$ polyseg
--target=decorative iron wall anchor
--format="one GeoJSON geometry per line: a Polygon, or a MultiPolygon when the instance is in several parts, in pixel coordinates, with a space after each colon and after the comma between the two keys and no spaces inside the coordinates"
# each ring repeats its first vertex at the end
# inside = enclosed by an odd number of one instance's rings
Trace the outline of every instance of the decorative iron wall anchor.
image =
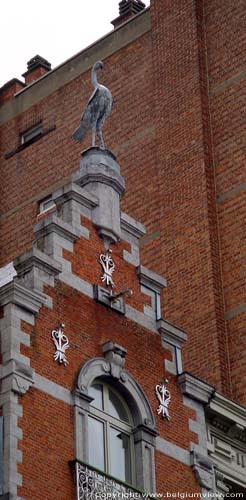
{"type": "Polygon", "coordinates": [[[54,356],[54,360],[59,362],[61,364],[63,363],[65,366],[69,364],[65,353],[69,346],[69,342],[68,338],[63,332],[65,325],[61,323],[58,329],[52,330],[51,335],[51,336],[56,348],[56,351],[53,356],[54,356]]]}
{"type": "Polygon", "coordinates": [[[115,285],[112,278],[112,275],[115,270],[115,265],[111,256],[112,251],[110,248],[105,254],[101,254],[99,258],[99,261],[101,265],[104,272],[102,276],[101,277],[102,282],[105,282],[107,286],[111,286],[114,289],[115,285]]]}
{"type": "MultiPolygon", "coordinates": [[[[162,417],[167,419],[168,420],[172,419],[171,418],[169,414],[168,407],[168,406],[171,400],[171,396],[170,392],[166,387],[164,383],[156,385],[155,389],[156,395],[159,401],[159,406],[157,410],[158,415],[162,415],[162,417]]],[[[165,380],[165,384],[169,381],[165,380]]]]}

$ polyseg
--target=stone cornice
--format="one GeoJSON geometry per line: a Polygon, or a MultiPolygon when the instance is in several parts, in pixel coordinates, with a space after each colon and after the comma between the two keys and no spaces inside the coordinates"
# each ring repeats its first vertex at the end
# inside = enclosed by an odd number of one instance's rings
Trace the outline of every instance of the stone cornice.
{"type": "Polygon", "coordinates": [[[139,278],[140,283],[150,289],[153,290],[158,293],[165,287],[167,286],[167,282],[165,278],[161,276],[149,269],[141,265],[137,267],[137,274],[139,278]]]}
{"type": "Polygon", "coordinates": [[[183,394],[203,404],[207,404],[209,401],[215,389],[210,385],[187,372],[183,372],[178,378],[179,385],[183,394]]]}
{"type": "Polygon", "coordinates": [[[42,305],[46,303],[46,296],[39,292],[32,290],[28,289],[15,281],[12,281],[1,288],[0,293],[0,305],[4,306],[10,303],[20,306],[32,313],[37,314],[42,305]]]}
{"type": "Polygon", "coordinates": [[[145,226],[127,214],[123,212],[121,212],[121,229],[124,231],[128,233],[137,239],[139,239],[146,234],[146,230],[145,226]]]}
{"type": "Polygon", "coordinates": [[[229,420],[229,421],[237,424],[245,428],[246,426],[246,408],[236,403],[220,394],[215,392],[212,398],[209,403],[208,408],[208,414],[210,413],[218,415],[225,419],[229,420]]]}
{"type": "Polygon", "coordinates": [[[184,331],[168,322],[166,320],[160,319],[157,323],[157,328],[162,337],[162,340],[180,349],[182,349],[183,345],[186,341],[187,339],[187,335],[184,331]]]}
{"type": "Polygon", "coordinates": [[[17,272],[18,277],[21,277],[28,272],[29,272],[35,267],[39,269],[48,273],[49,274],[54,276],[58,274],[62,271],[62,267],[60,263],[59,263],[36,248],[32,248],[32,249],[19,257],[16,258],[14,262],[14,266],[17,272]]]}
{"type": "Polygon", "coordinates": [[[58,205],[72,200],[90,209],[95,208],[99,203],[98,198],[91,193],[90,193],[85,189],[80,187],[78,184],[72,182],[57,190],[52,196],[53,201],[58,205]]]}
{"type": "Polygon", "coordinates": [[[48,235],[48,234],[55,233],[67,240],[73,242],[77,241],[80,236],[79,232],[69,224],[64,221],[53,214],[43,220],[36,223],[34,227],[34,230],[36,238],[39,239],[48,235]]]}
{"type": "Polygon", "coordinates": [[[33,384],[34,382],[33,378],[34,370],[27,365],[15,359],[11,359],[6,365],[2,365],[0,373],[1,383],[1,394],[11,391],[21,396],[24,395],[33,384]]]}
{"type": "Polygon", "coordinates": [[[72,175],[72,180],[81,187],[82,187],[90,183],[95,183],[104,184],[113,188],[117,191],[120,196],[123,196],[125,189],[125,183],[123,177],[114,169],[107,165],[102,164],[88,164],[83,165],[83,167],[72,175]]]}

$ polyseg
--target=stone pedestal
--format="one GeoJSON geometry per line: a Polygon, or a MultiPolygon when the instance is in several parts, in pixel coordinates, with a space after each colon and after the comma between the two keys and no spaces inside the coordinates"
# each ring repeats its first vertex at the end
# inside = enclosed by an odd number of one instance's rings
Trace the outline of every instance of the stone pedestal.
{"type": "Polygon", "coordinates": [[[83,187],[98,198],[99,204],[93,209],[92,216],[93,223],[97,226],[99,234],[104,240],[106,244],[118,241],[121,235],[120,222],[120,197],[124,194],[125,186],[124,180],[120,173],[120,168],[113,153],[107,150],[104,150],[98,147],[92,147],[82,153],[82,159],[80,165],[80,170],[73,175],[72,181],[83,187]]]}

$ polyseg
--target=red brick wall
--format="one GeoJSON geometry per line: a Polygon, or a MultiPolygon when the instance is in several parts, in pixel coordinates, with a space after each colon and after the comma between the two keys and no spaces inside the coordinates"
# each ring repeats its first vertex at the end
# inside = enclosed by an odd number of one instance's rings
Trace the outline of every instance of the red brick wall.
{"type": "MultiPolygon", "coordinates": [[[[151,332],[57,280],[54,289],[46,286],[46,291],[53,299],[53,309],[41,308],[34,327],[22,321],[22,330],[30,334],[31,344],[30,349],[22,345],[21,353],[30,357],[32,367],[36,373],[72,391],[81,365],[89,359],[102,355],[101,345],[110,339],[127,349],[126,368],[142,387],[156,416],[157,430],[162,437],[186,450],[190,449],[190,442],[198,443],[198,436],[189,430],[189,419],[196,420],[196,412],[183,405],[183,399],[176,377],[164,373],[164,360],[171,355],[161,347],[161,339],[158,334],[151,332]],[[54,345],[51,339],[51,331],[61,322],[65,323],[65,333],[69,339],[70,347],[67,352],[68,366],[59,365],[53,358],[54,345]],[[167,376],[169,380],[168,387],[173,397],[169,407],[171,418],[169,422],[156,415],[157,402],[154,387],[167,376]]],[[[59,401],[35,389],[31,389],[21,400],[23,407],[23,418],[18,421],[23,433],[23,439],[20,444],[20,448],[23,452],[23,463],[18,468],[24,479],[23,485],[18,492],[21,497],[32,500],[39,499],[41,490],[43,498],[49,500],[75,498],[75,489],[68,463],[75,458],[74,443],[74,408],[59,401]]],[[[201,491],[190,468],[157,452],[156,456],[157,492],[201,491]],[[169,471],[170,463],[175,467],[169,471]],[[169,470],[168,474],[162,472],[169,470]]],[[[74,246],[74,254],[69,254],[74,274],[92,283],[100,284],[101,268],[96,263],[103,245],[92,225],[90,240],[81,239],[74,246]],[[89,259],[84,261],[86,255],[89,259]]],[[[120,288],[123,283],[123,275],[129,277],[134,294],[132,299],[127,299],[131,305],[141,310],[143,299],[134,267],[123,260],[122,253],[127,244],[123,242],[114,249],[113,258],[117,264],[114,278],[120,288]]]]}
{"type": "Polygon", "coordinates": [[[167,1],[163,3],[154,0],[152,7],[154,69],[155,73],[155,93],[156,119],[158,134],[157,147],[160,193],[162,207],[160,224],[162,236],[162,271],[168,279],[169,285],[164,300],[166,317],[186,329],[189,335],[185,350],[185,366],[226,394],[230,396],[230,387],[228,381],[228,357],[223,316],[223,300],[221,300],[221,283],[217,223],[214,200],[214,180],[210,165],[210,142],[209,117],[207,111],[207,86],[204,56],[204,44],[202,3],[189,1],[167,1]]]}
{"type": "MultiPolygon", "coordinates": [[[[74,421],[73,408],[38,391],[32,389],[25,395],[25,400],[23,417],[20,422],[24,438],[19,447],[23,452],[23,464],[19,465],[19,471],[23,476],[23,485],[17,493],[27,500],[39,500],[41,491],[44,500],[72,500],[76,498],[75,487],[73,483],[73,476],[68,462],[74,459],[74,421]]],[[[156,451],[156,488],[158,493],[201,492],[191,468],[156,451]]]]}
{"type": "Polygon", "coordinates": [[[246,207],[245,186],[246,175],[245,170],[246,155],[245,118],[246,81],[245,76],[246,50],[246,34],[245,27],[246,19],[245,2],[241,0],[235,2],[214,0],[205,2],[204,12],[207,49],[207,64],[209,76],[209,91],[213,153],[220,240],[220,248],[225,310],[227,321],[230,361],[231,365],[233,398],[246,405],[246,388],[245,333],[245,323],[246,311],[242,309],[245,299],[245,211],[246,207]]]}
{"type": "MultiPolygon", "coordinates": [[[[243,359],[240,349],[242,330],[225,329],[224,312],[242,302],[243,277],[241,263],[243,252],[243,199],[235,198],[215,204],[215,195],[219,196],[243,179],[244,101],[244,80],[235,80],[234,84],[218,91],[218,86],[241,71],[243,64],[243,45],[245,41],[243,26],[243,2],[239,1],[235,7],[230,1],[152,0],[151,9],[151,31],[106,59],[101,79],[112,91],[116,103],[104,131],[107,148],[114,150],[126,180],[126,195],[122,202],[123,209],[146,225],[151,238],[142,247],[142,262],[168,279],[168,288],[163,295],[163,312],[166,319],[187,330],[189,337],[184,352],[184,368],[214,385],[216,389],[237,400],[244,401],[243,384],[236,374],[230,373],[228,356],[233,367],[237,356],[243,359]],[[233,346],[234,337],[239,348],[233,346]]],[[[37,213],[37,199],[78,168],[81,146],[71,141],[71,134],[78,123],[81,111],[91,92],[90,74],[88,72],[61,88],[44,100],[4,126],[1,134],[2,154],[1,198],[0,203],[1,217],[2,265],[8,262],[31,245],[33,224],[37,213]],[[55,124],[57,129],[8,160],[4,160],[4,155],[18,147],[19,132],[41,119],[46,129],[55,124]]],[[[90,143],[89,136],[83,145],[84,150],[90,143]]]]}

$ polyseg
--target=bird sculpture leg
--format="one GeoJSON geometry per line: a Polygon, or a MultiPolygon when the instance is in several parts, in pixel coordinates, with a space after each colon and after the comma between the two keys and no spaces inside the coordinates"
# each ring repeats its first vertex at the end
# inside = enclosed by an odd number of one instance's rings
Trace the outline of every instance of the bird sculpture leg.
{"type": "Polygon", "coordinates": [[[101,128],[97,130],[98,135],[100,142],[100,147],[103,149],[105,149],[105,146],[103,138],[102,130],[101,128]]]}
{"type": "Polygon", "coordinates": [[[95,147],[96,135],[96,127],[93,127],[92,130],[92,147],[95,147]]]}

